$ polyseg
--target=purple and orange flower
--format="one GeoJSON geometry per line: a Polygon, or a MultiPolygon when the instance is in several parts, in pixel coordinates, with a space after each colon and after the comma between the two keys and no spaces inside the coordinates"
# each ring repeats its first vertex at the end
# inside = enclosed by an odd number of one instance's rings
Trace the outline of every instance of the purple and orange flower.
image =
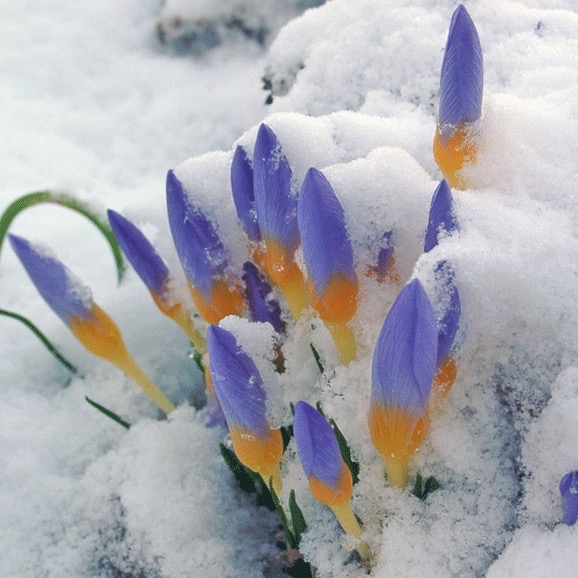
{"type": "Polygon", "coordinates": [[[137,382],[156,405],[167,414],[174,410],[174,406],[159,389],[142,371],[128,351],[117,325],[93,300],[90,290],[70,272],[68,268],[48,252],[34,245],[21,237],[9,235],[10,243],[37,289],[48,305],[64,322],[83,346],[90,352],[111,362],[137,382]]]}
{"type": "Polygon", "coordinates": [[[279,465],[283,452],[283,443],[280,430],[271,428],[266,417],[266,395],[261,376],[253,360],[242,350],[233,334],[218,326],[212,325],[208,328],[207,339],[212,383],[227,422],[235,451],[240,461],[248,468],[260,474],[268,487],[271,480],[277,495],[281,490],[282,486],[279,465]]]}
{"type": "Polygon", "coordinates": [[[309,168],[300,191],[297,214],[304,259],[308,273],[307,285],[310,303],[331,331],[342,363],[348,363],[356,357],[355,341],[352,333],[346,325],[356,312],[358,299],[358,282],[355,270],[352,244],[347,232],[343,209],[332,187],[322,172],[314,168],[309,168]]]}
{"type": "Polygon", "coordinates": [[[428,407],[437,360],[438,332],[433,308],[419,280],[415,279],[402,289],[388,314],[378,338],[372,362],[372,385],[368,422],[373,443],[384,459],[389,482],[396,487],[404,487],[407,482],[409,461],[422,443],[428,428],[428,407]]]}
{"type": "Polygon", "coordinates": [[[281,291],[287,301],[293,317],[298,318],[307,304],[307,300],[302,273],[295,261],[294,254],[300,243],[297,221],[297,196],[292,184],[292,170],[275,134],[267,125],[261,124],[256,139],[253,158],[253,176],[255,208],[261,241],[260,245],[253,255],[256,264],[264,270],[269,278],[281,291]]]}
{"type": "Polygon", "coordinates": [[[120,246],[129,261],[149,291],[157,307],[163,314],[172,319],[180,326],[196,348],[202,353],[207,349],[204,339],[194,327],[192,320],[190,316],[171,288],[171,279],[168,267],[153,246],[139,229],[127,219],[113,210],[108,210],[108,216],[111,227],[120,246]]]}
{"type": "Polygon", "coordinates": [[[468,183],[461,171],[468,164],[474,163],[477,155],[477,146],[471,126],[481,117],[483,89],[483,59],[481,45],[476,28],[464,5],[459,5],[452,15],[440,76],[440,102],[437,127],[434,139],[433,151],[435,159],[443,174],[453,188],[467,189],[468,183]]]}
{"type": "Polygon", "coordinates": [[[208,323],[217,323],[224,317],[231,314],[242,315],[244,302],[242,289],[229,273],[228,256],[214,226],[199,207],[193,206],[184,187],[175,175],[173,171],[169,171],[167,177],[167,206],[169,222],[174,244],[182,266],[189,283],[189,290],[199,313],[208,323]]]}

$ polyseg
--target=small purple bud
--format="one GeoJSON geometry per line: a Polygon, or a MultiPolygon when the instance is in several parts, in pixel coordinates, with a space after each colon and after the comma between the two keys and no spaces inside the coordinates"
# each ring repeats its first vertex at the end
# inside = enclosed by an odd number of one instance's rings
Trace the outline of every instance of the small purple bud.
{"type": "Polygon", "coordinates": [[[428,225],[426,231],[424,245],[424,252],[428,252],[438,245],[441,236],[450,234],[458,229],[458,223],[454,213],[452,193],[447,181],[444,178],[437,187],[433,195],[430,208],[428,225]]]}
{"type": "Polygon", "coordinates": [[[378,277],[382,277],[387,273],[391,266],[392,260],[395,250],[392,238],[392,231],[386,231],[382,236],[381,245],[378,252],[376,271],[378,277]]]}
{"type": "Polygon", "coordinates": [[[215,325],[210,325],[207,334],[207,345],[209,354],[212,383],[230,428],[244,428],[259,436],[265,436],[269,430],[266,418],[266,408],[265,404],[266,396],[261,376],[253,360],[242,350],[233,334],[215,325]]]}
{"type": "Polygon", "coordinates": [[[415,279],[402,289],[388,314],[378,338],[374,353],[372,365],[372,388],[371,393],[372,403],[405,410],[416,415],[424,415],[427,409],[432,383],[436,368],[438,335],[435,317],[431,304],[419,280],[415,279]]]}
{"type": "Polygon", "coordinates": [[[314,168],[309,168],[301,188],[298,206],[298,221],[304,257],[308,273],[318,296],[323,295],[331,279],[337,275],[341,275],[356,285],[357,281],[354,265],[352,245],[347,232],[344,213],[341,205],[332,187],[322,172],[314,168]]]}
{"type": "Polygon", "coordinates": [[[438,323],[438,344],[437,365],[441,365],[452,349],[459,326],[459,322],[461,314],[461,306],[459,294],[455,281],[455,274],[453,268],[446,260],[438,262],[434,273],[441,291],[447,292],[444,301],[446,305],[442,316],[438,323]]]}
{"type": "Polygon", "coordinates": [[[569,525],[573,525],[576,524],[578,517],[578,470],[576,470],[568,473],[562,478],[559,487],[563,502],[564,522],[569,525]]]}
{"type": "Polygon", "coordinates": [[[82,318],[87,319],[92,317],[92,298],[89,289],[71,273],[69,269],[47,251],[39,248],[22,237],[10,234],[9,238],[11,245],[27,272],[29,276],[43,298],[53,311],[68,325],[73,318],[82,318]]]}
{"type": "Polygon", "coordinates": [[[233,199],[238,217],[240,220],[249,239],[255,242],[259,242],[261,238],[255,207],[255,198],[253,180],[253,170],[245,150],[242,146],[237,146],[233,158],[231,166],[231,186],[233,199]]]}
{"type": "Polygon", "coordinates": [[[472,123],[479,119],[481,114],[483,87],[483,61],[481,45],[476,28],[464,5],[459,5],[452,15],[441,71],[440,82],[440,93],[439,124],[442,129],[446,126],[455,127],[464,123],[472,123]]]}
{"type": "Polygon", "coordinates": [[[115,211],[109,209],[108,216],[111,227],[120,246],[136,272],[150,291],[158,295],[164,290],[164,286],[169,275],[169,271],[165,263],[145,236],[134,224],[115,211]]]}
{"type": "Polygon", "coordinates": [[[303,401],[298,401],[295,406],[294,431],[298,454],[307,478],[315,477],[329,487],[335,489],[339,482],[343,467],[343,461],[335,434],[327,421],[314,407],[303,401]]]}
{"type": "Polygon", "coordinates": [[[211,295],[213,280],[221,278],[228,264],[227,256],[223,245],[212,223],[199,208],[191,205],[187,193],[173,171],[169,171],[167,177],[167,206],[169,222],[174,244],[186,277],[199,292],[207,299],[211,299],[211,295]]]}
{"type": "Polygon", "coordinates": [[[300,242],[297,221],[297,197],[292,188],[292,170],[282,150],[275,134],[267,125],[261,124],[258,132],[254,150],[253,165],[255,206],[261,237],[267,240],[271,239],[280,244],[290,253],[294,252],[300,242]]]}
{"type": "Polygon", "coordinates": [[[279,304],[273,297],[273,292],[270,285],[254,264],[250,262],[246,262],[243,266],[243,274],[242,278],[246,287],[246,299],[251,315],[253,321],[264,322],[269,322],[273,327],[277,333],[282,334],[285,330],[285,323],[281,317],[281,309],[279,304]]]}

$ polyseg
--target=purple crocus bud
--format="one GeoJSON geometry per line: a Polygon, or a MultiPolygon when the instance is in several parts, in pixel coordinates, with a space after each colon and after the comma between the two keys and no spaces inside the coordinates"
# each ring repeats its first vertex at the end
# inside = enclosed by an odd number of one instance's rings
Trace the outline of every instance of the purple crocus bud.
{"type": "Polygon", "coordinates": [[[111,227],[120,246],[131,264],[151,293],[161,297],[165,289],[169,273],[168,267],[142,232],[130,221],[118,213],[112,210],[108,210],[108,216],[111,227]]]}
{"type": "Polygon", "coordinates": [[[440,366],[451,351],[459,326],[459,322],[461,314],[461,306],[459,294],[455,281],[455,273],[449,262],[444,260],[437,263],[434,274],[440,286],[447,294],[444,299],[445,306],[443,314],[438,323],[438,344],[437,365],[440,366]]]}
{"type": "Polygon", "coordinates": [[[382,236],[380,247],[378,253],[376,269],[375,271],[378,278],[384,278],[391,269],[393,264],[393,258],[395,250],[392,238],[392,231],[386,231],[382,236]]]}
{"type": "Polygon", "coordinates": [[[246,300],[253,321],[264,322],[269,322],[278,334],[284,333],[286,324],[281,317],[281,309],[279,304],[273,297],[273,292],[271,287],[264,276],[252,262],[246,262],[243,266],[243,274],[242,278],[246,287],[246,300]]]}
{"type": "Polygon", "coordinates": [[[256,138],[253,160],[254,186],[255,207],[261,235],[267,242],[272,241],[279,245],[288,253],[292,254],[299,245],[299,235],[297,221],[297,197],[292,188],[292,170],[275,134],[267,125],[261,124],[256,138]]]}
{"type": "Polygon", "coordinates": [[[433,379],[436,365],[438,333],[434,313],[430,302],[419,280],[415,279],[402,289],[388,314],[378,338],[374,353],[372,365],[372,383],[371,398],[373,403],[399,408],[418,416],[426,414],[433,379]]]}
{"type": "Polygon", "coordinates": [[[240,220],[249,239],[254,242],[259,242],[261,238],[260,231],[255,208],[255,198],[253,182],[253,170],[244,148],[237,145],[233,158],[231,166],[231,186],[233,199],[238,217],[240,220]]]}
{"type": "Polygon", "coordinates": [[[305,177],[300,193],[297,214],[304,258],[309,276],[310,301],[315,308],[315,302],[322,301],[329,288],[328,297],[337,303],[325,303],[324,308],[340,310],[347,308],[343,301],[353,296],[352,315],[356,308],[357,280],[354,265],[352,245],[347,232],[343,209],[332,187],[322,172],[314,168],[310,168],[305,177]],[[339,284],[339,289],[331,290],[329,286],[339,284]]]}
{"type": "Polygon", "coordinates": [[[228,262],[226,251],[212,223],[199,208],[192,205],[184,188],[173,172],[169,171],[167,177],[167,206],[169,223],[175,247],[189,284],[191,295],[200,314],[209,323],[217,323],[224,317],[231,314],[241,315],[243,307],[243,297],[240,287],[226,277],[228,262]]]}
{"type": "Polygon", "coordinates": [[[113,363],[139,384],[143,390],[159,408],[167,414],[174,410],[175,406],[143,372],[138,366],[128,351],[118,328],[114,322],[93,300],[89,289],[76,279],[64,265],[54,257],[34,246],[23,238],[9,234],[11,244],[33,282],[46,302],[65,323],[80,342],[88,351],[113,363]]]}
{"type": "Polygon", "coordinates": [[[569,525],[575,525],[578,519],[578,470],[575,470],[568,473],[562,478],[559,487],[563,502],[564,522],[569,525]]]}
{"type": "Polygon", "coordinates": [[[459,5],[452,15],[441,71],[440,87],[439,125],[443,135],[445,127],[457,127],[465,123],[472,123],[479,119],[481,114],[483,87],[483,61],[481,45],[476,28],[464,5],[459,5]]]}
{"type": "Polygon", "coordinates": [[[210,299],[213,279],[222,275],[228,264],[227,256],[223,245],[212,223],[205,215],[199,207],[195,207],[190,203],[187,192],[172,170],[167,173],[167,208],[170,227],[176,250],[187,278],[202,295],[210,299]]]}
{"type": "Polygon", "coordinates": [[[327,505],[333,505],[351,499],[353,487],[351,474],[343,460],[335,434],[329,423],[314,407],[303,401],[298,401],[295,406],[294,433],[299,457],[313,493],[318,500],[327,505]]]}
{"type": "Polygon", "coordinates": [[[429,421],[428,411],[433,378],[436,370],[438,334],[433,308],[420,282],[416,278],[403,288],[393,305],[384,323],[375,347],[372,366],[372,385],[368,420],[372,442],[384,459],[389,484],[402,488],[407,484],[409,461],[421,444],[426,435],[429,421]]]}
{"type": "Polygon", "coordinates": [[[32,281],[45,301],[56,314],[69,326],[74,319],[88,319],[92,317],[92,310],[93,302],[90,290],[79,280],[73,275],[69,269],[45,249],[33,244],[22,237],[10,234],[9,239],[12,247],[22,263],[32,281]]]}
{"type": "Polygon", "coordinates": [[[266,395],[261,376],[253,360],[242,350],[233,334],[212,324],[207,331],[207,343],[209,355],[212,384],[222,407],[237,456],[243,464],[263,477],[267,484],[272,479],[275,490],[280,492],[281,484],[279,465],[283,451],[282,437],[279,429],[271,429],[266,418],[266,395]]]}
{"type": "Polygon", "coordinates": [[[441,236],[450,234],[458,229],[458,223],[454,213],[452,193],[448,183],[445,179],[442,179],[433,194],[430,207],[428,224],[425,235],[424,248],[424,252],[428,252],[438,245],[441,236]]]}

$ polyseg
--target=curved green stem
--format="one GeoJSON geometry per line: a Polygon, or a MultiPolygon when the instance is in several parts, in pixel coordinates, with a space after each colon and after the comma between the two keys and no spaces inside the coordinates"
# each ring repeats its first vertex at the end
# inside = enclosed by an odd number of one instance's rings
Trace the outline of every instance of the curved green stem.
{"type": "Polygon", "coordinates": [[[117,271],[118,282],[120,283],[126,270],[126,264],[123,255],[114,235],[107,221],[96,214],[89,204],[63,193],[58,193],[47,190],[30,193],[22,196],[8,206],[0,219],[0,251],[9,227],[13,220],[20,212],[29,207],[42,203],[51,203],[58,204],[75,211],[79,213],[91,221],[100,231],[104,236],[108,243],[113,253],[117,271]]]}
{"type": "Polygon", "coordinates": [[[28,319],[18,314],[6,310],[0,309],[0,315],[12,318],[19,321],[28,327],[40,340],[49,352],[70,371],[75,374],[78,374],[78,369],[64,357],[40,330],[28,319]]]}

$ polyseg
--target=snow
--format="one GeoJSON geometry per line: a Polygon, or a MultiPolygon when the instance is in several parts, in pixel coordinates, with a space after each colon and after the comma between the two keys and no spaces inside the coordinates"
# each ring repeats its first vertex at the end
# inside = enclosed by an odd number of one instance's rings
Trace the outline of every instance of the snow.
{"type": "MultiPolygon", "coordinates": [[[[241,143],[251,156],[260,121],[273,128],[293,169],[297,189],[311,165],[324,172],[342,203],[354,250],[362,300],[352,326],[359,342],[359,360],[340,367],[328,330],[310,313],[291,325],[283,345],[286,373],[271,372],[272,328],[229,317],[222,322],[252,354],[266,381],[271,422],[288,422],[290,401],[321,402],[325,413],[335,419],[362,468],[352,503],[376,556],[372,576],[573,577],[578,560],[578,526],[564,526],[558,484],[563,474],[578,468],[578,240],[578,164],[578,14],[574,0],[472,0],[465,3],[478,29],[484,54],[485,83],[479,163],[471,169],[472,189],[453,192],[459,229],[426,255],[421,251],[431,196],[441,177],[431,154],[443,46],[455,1],[332,0],[280,26],[311,2],[290,2],[284,11],[272,10],[272,2],[158,1],[29,0],[0,6],[3,31],[0,41],[1,210],[26,191],[61,189],[90,202],[102,215],[108,207],[135,219],[169,264],[181,295],[187,294],[168,231],[164,205],[164,180],[171,167],[214,222],[238,272],[246,257],[243,233],[235,217],[228,181],[233,148],[241,143]],[[385,484],[382,461],[370,441],[367,425],[371,356],[377,335],[399,288],[364,275],[375,261],[382,234],[391,229],[401,283],[418,276],[432,300],[436,293],[434,267],[441,258],[452,262],[462,305],[457,381],[434,417],[428,438],[412,462],[411,474],[434,475],[442,485],[424,501],[385,484]],[[161,45],[154,34],[158,20],[176,14],[197,20],[200,12],[218,20],[240,7],[255,9],[272,32],[265,45],[237,34],[186,55],[161,45]],[[269,80],[274,102],[266,108],[261,76],[269,80]],[[318,349],[327,371],[320,375],[308,344],[318,349]]],[[[130,352],[179,408],[164,421],[131,381],[105,362],[90,356],[42,301],[6,243],[0,261],[1,307],[31,317],[83,373],[72,377],[23,326],[2,316],[0,455],[0,575],[21,578],[48,576],[251,577],[281,575],[275,542],[276,520],[237,488],[218,451],[222,430],[205,428],[206,415],[189,404],[199,399],[200,378],[184,335],[155,309],[147,292],[132,270],[117,288],[113,260],[99,233],[81,217],[59,207],[43,205],[25,211],[12,225],[11,232],[47,245],[91,289],[95,300],[118,322],[130,352]],[[108,407],[134,425],[127,432],[84,402],[85,395],[108,407]]],[[[346,549],[354,544],[341,532],[330,511],[312,498],[291,442],[282,465],[285,504],[292,487],[309,525],[300,548],[322,578],[365,575],[346,549]]]]}

